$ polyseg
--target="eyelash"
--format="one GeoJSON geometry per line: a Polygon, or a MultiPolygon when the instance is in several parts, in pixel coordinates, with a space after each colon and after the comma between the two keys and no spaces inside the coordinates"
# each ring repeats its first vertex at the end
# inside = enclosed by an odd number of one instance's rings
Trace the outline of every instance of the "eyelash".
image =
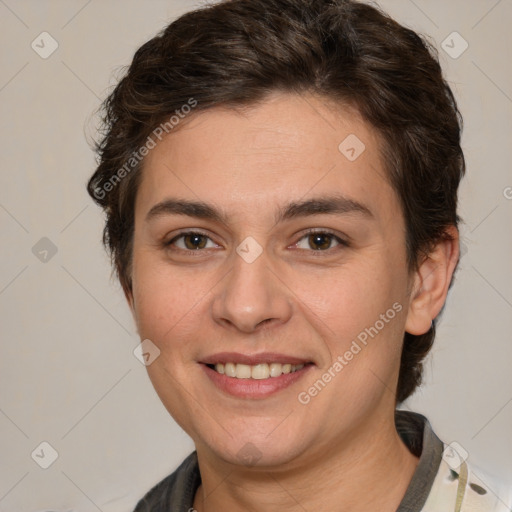
{"type": "MultiPolygon", "coordinates": [[[[294,245],[296,245],[305,238],[313,234],[319,234],[331,236],[339,245],[325,250],[299,249],[297,250],[304,250],[312,253],[316,256],[322,256],[322,254],[330,253],[338,247],[349,247],[350,245],[347,241],[339,237],[333,231],[328,230],[312,229],[308,230],[304,233],[302,235],[294,245]]],[[[186,231],[182,232],[163,244],[165,248],[172,248],[172,245],[179,239],[188,235],[199,235],[204,237],[213,242],[213,241],[207,234],[197,230],[198,231],[186,231]]],[[[205,249],[193,250],[189,249],[173,248],[172,250],[195,254],[194,253],[201,253],[205,249]]]]}

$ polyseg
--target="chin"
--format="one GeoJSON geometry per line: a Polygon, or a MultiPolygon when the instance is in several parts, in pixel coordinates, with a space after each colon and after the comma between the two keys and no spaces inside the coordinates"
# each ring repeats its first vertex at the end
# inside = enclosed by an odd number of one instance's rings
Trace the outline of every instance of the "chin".
{"type": "Polygon", "coordinates": [[[298,457],[304,450],[304,439],[300,432],[290,432],[289,428],[283,428],[282,432],[278,433],[274,426],[275,431],[264,429],[238,429],[228,428],[233,437],[223,432],[222,439],[204,439],[195,446],[203,445],[217,457],[230,464],[248,467],[274,467],[288,464],[298,457]]]}

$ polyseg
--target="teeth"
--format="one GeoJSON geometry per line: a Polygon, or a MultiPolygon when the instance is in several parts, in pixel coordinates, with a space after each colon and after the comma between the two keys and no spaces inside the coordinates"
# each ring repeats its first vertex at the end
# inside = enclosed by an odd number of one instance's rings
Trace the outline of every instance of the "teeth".
{"type": "MultiPolygon", "coordinates": [[[[232,363],[226,363],[224,366],[224,372],[226,376],[231,377],[236,377],[236,365],[232,363]]],[[[217,366],[216,364],[216,368],[217,370],[217,366]]]]}
{"type": "Polygon", "coordinates": [[[252,378],[257,380],[266,379],[270,377],[278,377],[283,374],[292,373],[303,368],[305,364],[298,364],[298,365],[274,363],[269,364],[265,363],[255,365],[237,364],[228,362],[224,364],[220,363],[215,365],[215,370],[219,373],[233,378],[244,379],[252,378]]]}
{"type": "Polygon", "coordinates": [[[270,378],[271,377],[277,377],[281,375],[282,373],[282,365],[278,363],[271,363],[269,367],[270,378]]]}
{"type": "Polygon", "coordinates": [[[242,378],[246,379],[251,377],[251,366],[243,364],[237,364],[236,367],[236,378],[240,379],[242,378]]]}

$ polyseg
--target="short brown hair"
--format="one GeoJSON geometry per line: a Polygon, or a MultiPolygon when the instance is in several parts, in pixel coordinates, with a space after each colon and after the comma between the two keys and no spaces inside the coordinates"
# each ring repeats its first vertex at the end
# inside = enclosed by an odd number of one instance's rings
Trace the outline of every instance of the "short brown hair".
{"type": "MultiPolygon", "coordinates": [[[[135,201],[143,160],[133,162],[133,169],[126,165],[155,129],[194,98],[197,112],[220,105],[233,107],[256,104],[272,91],[301,93],[308,92],[355,107],[380,134],[384,142],[382,153],[389,179],[399,199],[406,223],[406,247],[410,271],[416,269],[421,259],[440,240],[449,237],[446,228],[458,224],[457,189],[465,170],[464,158],[460,145],[462,122],[453,94],[443,77],[435,50],[424,38],[401,25],[373,6],[351,0],[230,0],[208,6],[183,15],[138,49],[128,70],[103,105],[104,113],[102,138],[96,145],[100,163],[88,184],[88,193],[106,212],[103,239],[123,288],[130,291],[135,201]]],[[[418,337],[405,332],[396,400],[402,403],[421,382],[422,361],[432,346],[435,335],[435,320],[430,331],[418,337]]]]}

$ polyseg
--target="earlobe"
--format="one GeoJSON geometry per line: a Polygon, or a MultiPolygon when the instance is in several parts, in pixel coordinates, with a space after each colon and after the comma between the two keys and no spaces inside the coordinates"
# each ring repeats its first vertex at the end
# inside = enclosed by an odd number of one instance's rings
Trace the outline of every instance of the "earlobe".
{"type": "Polygon", "coordinates": [[[458,231],[455,226],[451,226],[445,230],[448,237],[440,241],[422,262],[414,276],[414,281],[410,297],[408,314],[404,331],[414,335],[420,335],[426,333],[431,327],[432,321],[439,313],[444,305],[453,275],[459,256],[459,238],[458,231]]]}

